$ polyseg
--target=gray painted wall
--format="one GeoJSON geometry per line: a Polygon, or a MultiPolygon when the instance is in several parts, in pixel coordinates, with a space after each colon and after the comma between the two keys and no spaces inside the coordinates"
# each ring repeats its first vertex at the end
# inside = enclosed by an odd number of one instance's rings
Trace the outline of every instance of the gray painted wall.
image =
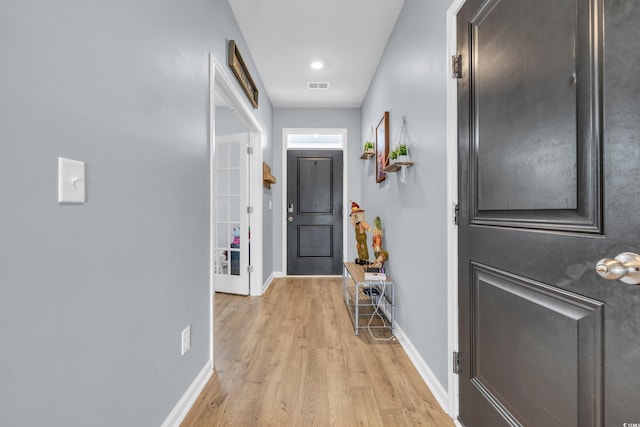
{"type": "Polygon", "coordinates": [[[216,135],[226,135],[238,133],[245,133],[251,130],[248,124],[232,110],[228,107],[216,107],[215,112],[215,116],[216,124],[215,129],[216,135]]]}
{"type": "MultiPolygon", "coordinates": [[[[272,173],[276,178],[277,182],[269,189],[263,188],[262,193],[263,211],[263,273],[262,282],[264,287],[267,282],[274,271],[279,271],[280,269],[274,265],[274,239],[279,239],[279,234],[274,234],[274,230],[273,226],[274,220],[273,209],[275,206],[273,195],[276,190],[282,187],[282,178],[277,169],[274,169],[273,158],[273,131],[271,127],[269,137],[270,144],[263,148],[263,161],[272,166],[272,173]]],[[[272,113],[275,114],[275,108],[272,113]]]]}
{"type": "Polygon", "coordinates": [[[271,132],[271,106],[226,0],[50,1],[38,0],[5,0],[0,7],[0,192],[2,206],[0,220],[0,426],[159,426],[209,359],[209,241],[208,54],[212,50],[222,65],[226,63],[226,39],[235,38],[261,90],[261,107],[255,112],[269,139],[271,132]],[[80,206],[58,206],[56,189],[58,156],[86,161],[87,203],[80,206]],[[180,331],[191,323],[192,351],[180,357],[180,331]]]}
{"type": "MultiPolygon", "coordinates": [[[[348,152],[344,161],[347,165],[347,198],[357,200],[361,197],[360,186],[362,170],[366,165],[358,158],[361,154],[363,141],[361,135],[360,125],[361,121],[359,108],[338,108],[332,109],[326,108],[302,108],[298,109],[286,108],[273,108],[273,168],[277,177],[282,176],[282,155],[283,145],[282,136],[284,128],[347,128],[348,152]]],[[[283,271],[282,248],[282,237],[283,199],[286,195],[286,191],[281,184],[272,187],[273,203],[273,271],[283,271]]],[[[348,232],[347,259],[355,259],[356,255],[354,233],[348,232]]]]}
{"type": "Polygon", "coordinates": [[[363,196],[361,206],[366,212],[370,223],[377,214],[381,217],[385,233],[383,244],[389,252],[388,272],[398,284],[397,322],[443,385],[447,389],[447,326],[446,237],[446,75],[446,11],[452,0],[406,0],[362,107],[362,134],[368,135],[371,125],[376,126],[385,111],[390,111],[390,135],[393,145],[401,129],[401,117],[405,115],[411,140],[410,153],[415,165],[408,170],[407,184],[401,183],[399,173],[387,175],[387,180],[380,184],[375,183],[375,164],[370,160],[370,168],[361,175],[363,196]]]}

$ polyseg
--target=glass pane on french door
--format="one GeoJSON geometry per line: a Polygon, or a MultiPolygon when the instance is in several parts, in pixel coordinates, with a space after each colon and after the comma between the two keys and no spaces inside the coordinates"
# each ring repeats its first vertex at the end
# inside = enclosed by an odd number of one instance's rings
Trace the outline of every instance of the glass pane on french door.
{"type": "Polygon", "coordinates": [[[216,146],[217,151],[216,158],[217,189],[216,202],[216,222],[217,230],[215,266],[215,274],[240,276],[241,244],[246,243],[241,241],[241,180],[241,165],[240,161],[241,143],[223,143],[216,146]]]}

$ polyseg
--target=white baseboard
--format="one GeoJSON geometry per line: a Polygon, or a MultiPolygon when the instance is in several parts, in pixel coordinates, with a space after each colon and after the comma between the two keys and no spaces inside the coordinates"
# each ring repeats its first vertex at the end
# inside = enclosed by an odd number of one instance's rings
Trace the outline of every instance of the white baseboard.
{"type": "Polygon", "coordinates": [[[286,277],[285,276],[283,272],[273,271],[269,276],[265,282],[263,284],[262,294],[264,294],[271,284],[273,283],[274,279],[286,277]]]}
{"type": "Polygon", "coordinates": [[[262,294],[264,294],[268,288],[273,282],[275,278],[275,272],[272,272],[263,284],[262,287],[262,294]]]}
{"type": "Polygon", "coordinates": [[[213,374],[212,362],[209,360],[197,376],[161,426],[162,427],[179,427],[199,395],[213,374]]]}
{"type": "Polygon", "coordinates": [[[263,284],[262,289],[262,294],[266,293],[265,292],[273,282],[275,279],[287,277],[286,276],[283,272],[275,271],[273,271],[265,281],[263,284]]]}
{"type": "Polygon", "coordinates": [[[448,395],[447,391],[437,379],[430,368],[401,328],[396,323],[395,330],[395,335],[420,375],[438,402],[445,413],[449,414],[449,408],[448,395]]]}

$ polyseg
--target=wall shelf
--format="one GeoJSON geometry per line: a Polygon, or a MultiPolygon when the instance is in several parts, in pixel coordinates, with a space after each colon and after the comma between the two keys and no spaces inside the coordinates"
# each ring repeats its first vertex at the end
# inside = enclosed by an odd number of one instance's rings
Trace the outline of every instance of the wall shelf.
{"type": "Polygon", "coordinates": [[[401,170],[402,166],[410,166],[414,165],[414,162],[394,162],[383,168],[384,173],[385,172],[396,172],[401,170]]]}
{"type": "Polygon", "coordinates": [[[271,167],[265,162],[263,162],[263,187],[267,189],[271,189],[271,185],[276,183],[276,177],[271,174],[271,167]]]}
{"type": "Polygon", "coordinates": [[[375,156],[375,152],[373,151],[365,151],[361,154],[360,159],[367,160],[375,156]]]}

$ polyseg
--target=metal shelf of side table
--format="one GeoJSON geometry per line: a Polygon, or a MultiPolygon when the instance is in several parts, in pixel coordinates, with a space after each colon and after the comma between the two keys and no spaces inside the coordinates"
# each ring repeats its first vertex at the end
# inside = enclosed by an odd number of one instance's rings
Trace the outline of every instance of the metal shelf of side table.
{"type": "Polygon", "coordinates": [[[388,275],[384,282],[376,281],[366,281],[364,278],[364,271],[363,267],[352,262],[346,262],[344,266],[343,293],[344,301],[354,326],[355,331],[355,335],[359,335],[359,329],[368,325],[371,318],[378,306],[381,319],[374,319],[378,322],[373,322],[368,326],[372,329],[388,329],[393,337],[395,333],[395,290],[396,286],[388,275]],[[363,326],[360,323],[361,319],[365,321],[363,326]]]}

